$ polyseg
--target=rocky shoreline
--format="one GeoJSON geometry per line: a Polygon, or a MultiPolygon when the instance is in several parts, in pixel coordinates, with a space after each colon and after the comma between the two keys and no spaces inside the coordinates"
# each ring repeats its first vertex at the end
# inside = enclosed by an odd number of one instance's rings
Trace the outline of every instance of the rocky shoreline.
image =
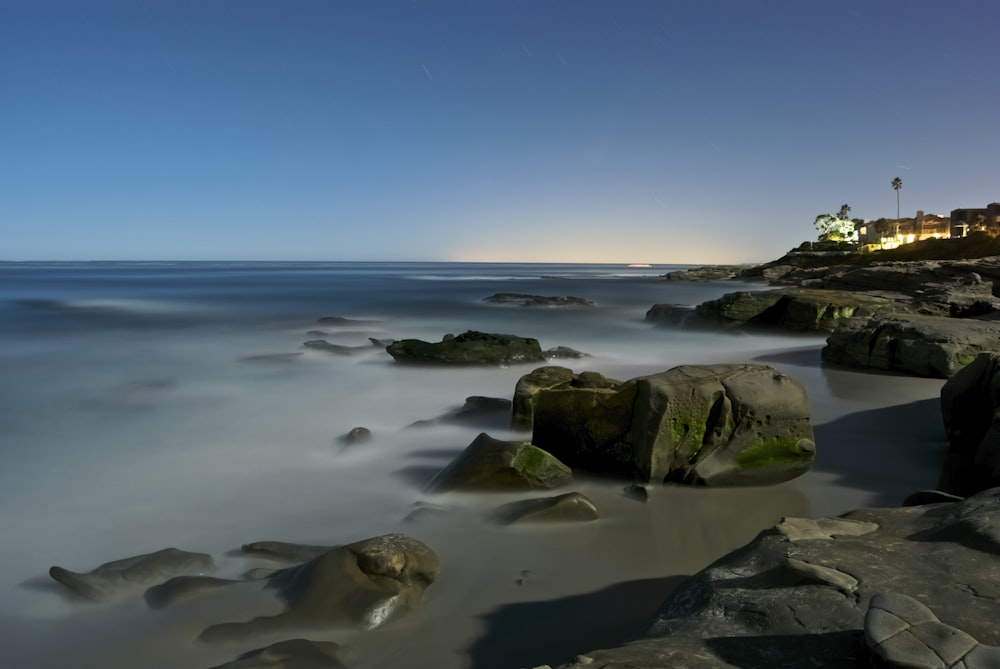
{"type": "Polygon", "coordinates": [[[1000,667],[1000,476],[1000,324],[996,318],[1000,307],[1000,255],[969,260],[876,262],[859,267],[833,265],[802,268],[777,262],[754,268],[708,267],[667,275],[668,280],[721,280],[757,277],[769,284],[768,290],[735,292],[701,305],[653,305],[646,320],[677,327],[773,328],[830,333],[822,355],[824,363],[949,379],[941,391],[941,407],[949,444],[937,491],[915,492],[898,508],[859,509],[835,518],[787,518],[685,581],[667,599],[638,639],[621,647],[585,653],[561,669],[636,668],[760,668],[808,666],[838,668],[871,666],[966,669],[1000,667]]]}
{"type": "MultiPolygon", "coordinates": [[[[738,291],[698,305],[653,305],[646,319],[681,327],[745,330],[765,328],[830,334],[822,354],[824,363],[949,379],[941,393],[942,421],[950,443],[937,490],[915,493],[899,508],[861,509],[837,518],[787,518],[683,582],[664,601],[639,638],[625,646],[587,652],[563,667],[733,667],[824,666],[993,667],[1000,661],[1000,588],[1000,420],[993,421],[1000,406],[1000,305],[992,281],[1000,276],[1000,256],[972,260],[873,263],[862,267],[720,268],[691,273],[682,280],[764,279],[771,285],[759,291],[738,291]]],[[[593,522],[601,517],[598,505],[572,488],[575,474],[618,478],[630,503],[645,503],[649,486],[664,483],[698,486],[770,485],[802,475],[814,461],[816,446],[803,387],[768,364],[685,365],[624,381],[547,364],[521,376],[511,398],[470,397],[458,412],[412,425],[452,422],[524,432],[525,439],[504,441],[483,433],[429,481],[427,492],[547,491],[545,495],[497,506],[482,517],[485,523],[593,522]]],[[[269,595],[237,618],[212,620],[197,639],[206,644],[241,642],[246,650],[224,667],[344,667],[336,643],[297,636],[343,628],[370,630],[419,609],[425,589],[435,584],[441,567],[432,547],[404,534],[387,534],[340,546],[299,545],[273,541],[245,544],[240,552],[250,568],[241,579],[214,578],[212,555],[168,549],[111,562],[83,574],[52,566],[51,577],[77,595],[94,601],[142,595],[149,607],[162,608],[192,596],[207,601],[223,592],[242,591],[269,595]],[[262,637],[277,642],[255,647],[262,637]]],[[[343,356],[381,348],[399,364],[430,366],[544,364],[557,357],[583,358],[585,354],[561,347],[544,352],[533,338],[470,331],[439,341],[371,339],[372,346],[345,347],[310,338],[303,347],[343,356]]],[[[581,299],[503,294],[501,306],[566,306],[581,299]]],[[[345,449],[370,440],[372,431],[359,425],[339,438],[345,449]]],[[[442,511],[428,504],[412,510],[413,518],[442,511]]],[[[331,328],[355,322],[328,316],[320,322],[331,328]]]]}

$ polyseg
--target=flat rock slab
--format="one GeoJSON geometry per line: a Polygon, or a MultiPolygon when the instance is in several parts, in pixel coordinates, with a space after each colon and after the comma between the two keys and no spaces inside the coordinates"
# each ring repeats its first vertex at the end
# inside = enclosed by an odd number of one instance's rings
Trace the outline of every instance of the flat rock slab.
{"type": "Polygon", "coordinates": [[[563,668],[631,667],[647,669],[737,667],[744,669],[809,666],[832,669],[865,668],[876,666],[964,669],[1000,667],[1000,559],[991,542],[995,525],[1000,519],[1000,488],[994,488],[962,501],[901,508],[857,510],[837,519],[786,521],[704,569],[677,588],[663,604],[642,639],[618,648],[587,652],[563,668]]]}
{"type": "Polygon", "coordinates": [[[931,378],[948,378],[975,359],[979,353],[995,350],[1000,339],[1000,322],[982,320],[913,315],[874,318],[861,322],[844,322],[832,333],[821,353],[823,361],[851,367],[900,371],[931,378]]]}

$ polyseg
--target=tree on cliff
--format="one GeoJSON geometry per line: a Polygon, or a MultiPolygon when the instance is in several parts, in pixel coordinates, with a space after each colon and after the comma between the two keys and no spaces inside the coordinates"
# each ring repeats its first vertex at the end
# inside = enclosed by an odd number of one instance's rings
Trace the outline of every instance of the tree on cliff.
{"type": "Polygon", "coordinates": [[[897,201],[897,220],[900,216],[900,205],[899,192],[903,186],[903,182],[901,178],[897,176],[891,182],[891,186],[896,193],[897,201]]]}
{"type": "Polygon", "coordinates": [[[851,209],[848,204],[843,204],[836,215],[827,213],[816,216],[814,226],[820,233],[819,237],[820,241],[857,241],[858,236],[856,229],[859,219],[850,219],[849,214],[851,209]]]}

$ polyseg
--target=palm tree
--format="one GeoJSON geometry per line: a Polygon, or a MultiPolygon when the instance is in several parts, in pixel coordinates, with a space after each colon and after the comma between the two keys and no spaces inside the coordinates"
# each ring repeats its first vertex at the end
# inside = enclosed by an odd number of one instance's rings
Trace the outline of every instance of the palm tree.
{"type": "Polygon", "coordinates": [[[892,189],[896,191],[897,201],[897,221],[900,217],[900,213],[899,192],[903,185],[901,178],[897,176],[891,182],[892,189]]]}

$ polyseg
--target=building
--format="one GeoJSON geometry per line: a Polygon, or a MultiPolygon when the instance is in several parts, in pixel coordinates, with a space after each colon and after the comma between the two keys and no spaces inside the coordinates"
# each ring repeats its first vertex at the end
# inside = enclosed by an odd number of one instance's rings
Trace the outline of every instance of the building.
{"type": "Polygon", "coordinates": [[[933,214],[927,214],[919,210],[914,218],[882,219],[878,221],[868,221],[858,226],[859,243],[865,245],[874,245],[880,248],[894,248],[904,244],[931,238],[950,238],[953,225],[951,219],[933,214]]]}
{"type": "Polygon", "coordinates": [[[952,237],[964,237],[971,231],[978,229],[1000,232],[1000,203],[994,202],[983,208],[965,208],[952,210],[950,217],[950,233],[952,237]]]}

